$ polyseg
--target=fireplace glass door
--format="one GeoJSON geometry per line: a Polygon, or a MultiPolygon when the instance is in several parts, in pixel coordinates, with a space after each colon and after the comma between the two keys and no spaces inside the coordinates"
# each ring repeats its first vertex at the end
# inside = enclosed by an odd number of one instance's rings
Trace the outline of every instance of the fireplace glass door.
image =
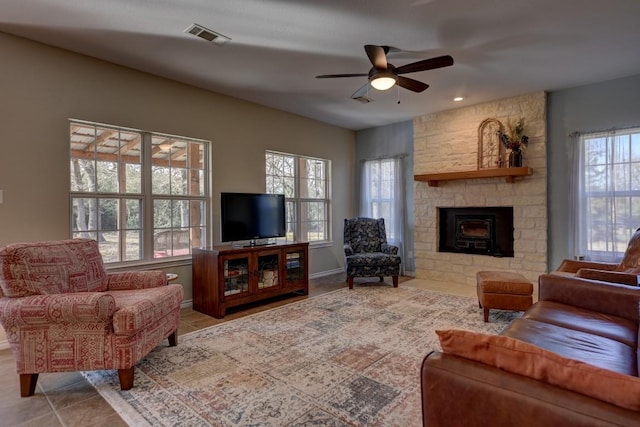
{"type": "Polygon", "coordinates": [[[483,255],[499,257],[513,257],[513,207],[471,207],[469,208],[438,208],[439,251],[483,255]]]}

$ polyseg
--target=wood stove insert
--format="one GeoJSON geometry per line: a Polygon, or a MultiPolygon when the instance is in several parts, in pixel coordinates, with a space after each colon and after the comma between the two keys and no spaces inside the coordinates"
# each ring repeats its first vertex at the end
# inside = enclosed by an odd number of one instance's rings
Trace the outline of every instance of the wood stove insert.
{"type": "Polygon", "coordinates": [[[466,207],[464,208],[438,208],[439,232],[439,252],[445,252],[475,254],[499,257],[513,257],[513,207],[466,207]]]}

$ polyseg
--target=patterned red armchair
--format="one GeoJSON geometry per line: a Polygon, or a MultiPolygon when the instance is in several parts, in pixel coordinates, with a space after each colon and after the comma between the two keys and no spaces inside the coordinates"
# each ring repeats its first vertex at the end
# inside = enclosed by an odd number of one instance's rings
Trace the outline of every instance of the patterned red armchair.
{"type": "Polygon", "coordinates": [[[15,359],[20,380],[21,396],[30,396],[34,393],[39,373],[54,372],[118,369],[121,390],[129,390],[133,385],[135,364],[167,337],[171,346],[177,345],[177,332],[183,290],[180,284],[167,284],[166,273],[159,271],[136,271],[116,273],[107,273],[96,241],[88,239],[12,244],[0,249],[0,322],[4,328],[15,359]]]}

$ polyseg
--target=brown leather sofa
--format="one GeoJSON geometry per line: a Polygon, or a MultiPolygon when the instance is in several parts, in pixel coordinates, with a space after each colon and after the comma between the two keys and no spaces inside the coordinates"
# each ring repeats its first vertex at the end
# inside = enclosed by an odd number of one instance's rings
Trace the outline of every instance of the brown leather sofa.
{"type": "MultiPolygon", "coordinates": [[[[432,352],[424,360],[421,368],[423,424],[430,427],[443,426],[640,426],[640,411],[627,406],[640,408],[640,392],[638,374],[640,288],[632,286],[558,275],[541,275],[539,279],[539,301],[527,310],[521,319],[516,319],[495,339],[524,341],[526,346],[539,348],[568,363],[555,366],[566,382],[554,381],[535,373],[550,373],[539,366],[518,366],[532,374],[512,373],[523,369],[505,370],[503,366],[517,366],[523,360],[531,361],[530,354],[508,361],[498,359],[495,366],[445,352],[432,352]],[[586,367],[605,373],[605,380],[584,376],[575,365],[586,366],[579,361],[587,363],[586,367]],[[611,387],[607,374],[631,381],[630,387],[611,387]],[[617,403],[615,396],[624,396],[627,404],[617,403]]],[[[487,350],[480,344],[471,347],[473,351],[487,350]]]]}
{"type": "Polygon", "coordinates": [[[562,275],[572,277],[578,277],[609,282],[620,283],[636,286],[640,285],[640,227],[631,237],[623,257],[619,264],[577,260],[565,259],[553,274],[562,275]]]}

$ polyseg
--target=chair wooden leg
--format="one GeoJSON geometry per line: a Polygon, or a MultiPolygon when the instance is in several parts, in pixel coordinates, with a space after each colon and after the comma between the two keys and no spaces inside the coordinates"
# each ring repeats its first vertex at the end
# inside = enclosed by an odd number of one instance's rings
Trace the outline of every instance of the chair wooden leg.
{"type": "Polygon", "coordinates": [[[484,322],[488,322],[489,320],[489,309],[485,308],[483,309],[484,321],[484,322]]]}
{"type": "Polygon", "coordinates": [[[380,282],[383,282],[384,278],[383,276],[380,276],[379,279],[380,282]]]}
{"type": "Polygon", "coordinates": [[[348,281],[349,289],[353,289],[354,282],[354,278],[351,276],[349,278],[348,276],[348,281]]]}
{"type": "Polygon", "coordinates": [[[133,387],[134,379],[134,367],[126,369],[118,369],[118,373],[121,389],[122,390],[129,390],[133,387]]]}
{"type": "Polygon", "coordinates": [[[396,288],[398,287],[398,276],[392,276],[393,283],[393,287],[396,288]]]}
{"type": "Polygon", "coordinates": [[[39,374],[35,373],[36,374],[20,374],[20,389],[21,397],[28,397],[33,395],[35,391],[36,386],[39,374]]]}
{"type": "Polygon", "coordinates": [[[176,346],[177,344],[177,330],[172,333],[172,334],[168,336],[169,344],[169,346],[176,346]]]}

